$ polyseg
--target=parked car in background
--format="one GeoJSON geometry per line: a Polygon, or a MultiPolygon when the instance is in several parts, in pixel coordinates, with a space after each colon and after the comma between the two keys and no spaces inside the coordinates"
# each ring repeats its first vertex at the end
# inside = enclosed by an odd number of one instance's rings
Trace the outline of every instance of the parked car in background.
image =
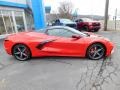
{"type": "Polygon", "coordinates": [[[24,29],[24,25],[19,25],[21,24],[17,25],[18,32],[19,31],[24,31],[25,27],[24,29]]]}
{"type": "Polygon", "coordinates": [[[93,19],[85,18],[80,18],[82,19],[78,19],[74,21],[77,23],[77,29],[80,30],[89,31],[98,32],[101,27],[101,26],[100,22],[92,20],[93,19]]]}
{"type": "Polygon", "coordinates": [[[76,30],[77,26],[76,22],[71,21],[73,20],[67,19],[58,19],[54,21],[52,25],[53,26],[67,26],[73,28],[75,28],[76,30]]]}

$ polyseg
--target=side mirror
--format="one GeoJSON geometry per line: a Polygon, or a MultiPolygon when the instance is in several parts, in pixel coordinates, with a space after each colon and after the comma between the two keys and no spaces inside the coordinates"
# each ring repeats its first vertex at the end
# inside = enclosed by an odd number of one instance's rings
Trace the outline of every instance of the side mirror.
{"type": "Polygon", "coordinates": [[[72,38],[76,39],[80,39],[81,37],[78,35],[72,35],[72,38]]]}

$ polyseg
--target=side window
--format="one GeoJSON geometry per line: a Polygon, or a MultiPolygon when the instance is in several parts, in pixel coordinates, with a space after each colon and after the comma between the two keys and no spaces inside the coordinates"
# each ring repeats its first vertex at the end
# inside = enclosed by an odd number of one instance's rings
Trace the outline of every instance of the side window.
{"type": "Polygon", "coordinates": [[[74,21],[77,22],[79,22],[79,20],[74,21]]]}
{"type": "Polygon", "coordinates": [[[79,22],[83,22],[83,20],[81,19],[79,19],[79,22]]]}
{"type": "Polygon", "coordinates": [[[49,29],[47,32],[48,35],[54,36],[65,37],[69,37],[67,38],[73,37],[71,36],[75,34],[74,33],[68,30],[64,29],[49,29]]]}
{"type": "Polygon", "coordinates": [[[78,22],[83,22],[83,20],[81,19],[79,19],[74,22],[80,23],[78,22]]]}

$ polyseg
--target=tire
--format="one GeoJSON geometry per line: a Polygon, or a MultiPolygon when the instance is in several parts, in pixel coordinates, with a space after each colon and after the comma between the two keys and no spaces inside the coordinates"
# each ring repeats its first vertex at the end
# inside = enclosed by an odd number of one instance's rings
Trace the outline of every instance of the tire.
{"type": "Polygon", "coordinates": [[[99,43],[95,43],[95,44],[90,45],[87,50],[87,57],[92,60],[99,60],[105,57],[106,51],[106,50],[105,46],[99,43]]]}
{"type": "Polygon", "coordinates": [[[100,29],[96,29],[95,31],[94,29],[94,32],[98,32],[99,30],[100,29]]]}
{"type": "Polygon", "coordinates": [[[26,61],[30,59],[31,57],[31,52],[29,48],[25,45],[21,44],[18,44],[14,46],[12,52],[13,55],[17,60],[22,61],[26,61]]]}
{"type": "Polygon", "coordinates": [[[82,29],[83,31],[87,31],[88,33],[89,29],[88,26],[84,26],[82,29]]]}

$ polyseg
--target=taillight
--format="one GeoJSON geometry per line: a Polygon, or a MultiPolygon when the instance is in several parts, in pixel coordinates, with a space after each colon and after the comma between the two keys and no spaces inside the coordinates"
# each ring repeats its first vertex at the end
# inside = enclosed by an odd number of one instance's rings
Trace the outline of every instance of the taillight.
{"type": "Polygon", "coordinates": [[[8,37],[7,37],[3,40],[5,41],[9,41],[8,37]]]}
{"type": "Polygon", "coordinates": [[[5,41],[10,41],[6,39],[3,41],[7,42],[5,41]]]}

